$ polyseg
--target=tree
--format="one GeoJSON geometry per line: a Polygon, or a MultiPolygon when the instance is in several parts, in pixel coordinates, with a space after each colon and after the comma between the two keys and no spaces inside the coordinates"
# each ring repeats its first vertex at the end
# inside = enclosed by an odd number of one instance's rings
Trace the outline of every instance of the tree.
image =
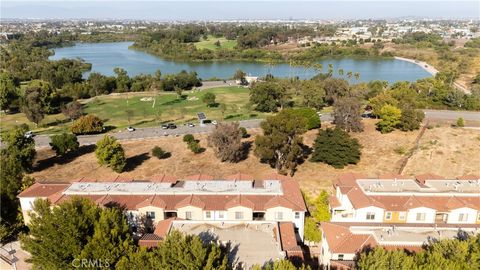
{"type": "Polygon", "coordinates": [[[202,100],[208,107],[212,107],[216,105],[216,96],[215,94],[211,92],[207,92],[204,96],[203,94],[202,100]]]}
{"type": "Polygon", "coordinates": [[[41,92],[35,89],[30,90],[26,90],[22,102],[21,111],[25,114],[28,120],[36,124],[36,127],[43,120],[45,113],[44,105],[42,99],[41,92]]]}
{"type": "Polygon", "coordinates": [[[127,71],[121,68],[116,67],[115,69],[114,67],[114,72],[117,76],[116,81],[116,88],[118,92],[126,92],[130,89],[131,81],[127,73],[127,71]]]}
{"type": "Polygon", "coordinates": [[[404,108],[401,113],[400,122],[397,126],[403,131],[411,131],[419,129],[425,115],[424,115],[423,111],[417,110],[410,108],[404,108]]]}
{"type": "Polygon", "coordinates": [[[82,103],[81,105],[78,101],[74,101],[69,103],[62,109],[62,113],[72,121],[79,118],[79,117],[83,115],[83,110],[82,103]]]}
{"type": "Polygon", "coordinates": [[[44,81],[40,80],[33,80],[26,86],[24,94],[24,99],[25,105],[35,105],[30,103],[35,100],[36,105],[42,108],[43,112],[47,114],[51,114],[59,112],[60,106],[60,97],[56,91],[49,82],[44,81]]]}
{"type": "Polygon", "coordinates": [[[255,143],[255,154],[264,162],[268,163],[280,173],[285,173],[285,170],[290,170],[290,174],[293,174],[297,165],[304,159],[303,143],[303,139],[300,135],[306,132],[306,119],[298,115],[291,110],[282,110],[280,113],[274,116],[267,117],[267,119],[261,123],[264,135],[257,136],[255,143]]]}
{"type": "Polygon", "coordinates": [[[387,270],[391,269],[404,270],[416,269],[418,266],[416,265],[412,256],[408,256],[406,253],[401,250],[397,250],[387,251],[380,247],[374,249],[370,253],[363,252],[361,253],[357,263],[357,269],[372,269],[387,270]]]}
{"type": "Polygon", "coordinates": [[[262,82],[256,83],[251,87],[250,92],[250,102],[255,105],[255,110],[263,112],[277,112],[278,108],[279,107],[283,108],[287,103],[288,97],[286,93],[286,89],[278,83],[269,81],[270,82],[262,82]]]}
{"type": "Polygon", "coordinates": [[[176,87],[174,88],[177,95],[178,100],[179,99],[183,99],[182,98],[183,89],[179,87],[176,87]]]}
{"type": "Polygon", "coordinates": [[[119,208],[106,208],[101,211],[98,219],[94,225],[93,235],[86,245],[83,248],[78,258],[80,259],[95,260],[109,264],[113,266],[124,256],[134,250],[133,240],[130,235],[130,229],[124,213],[119,208]]]}
{"type": "Polygon", "coordinates": [[[103,125],[103,121],[99,118],[93,115],[85,115],[87,116],[82,116],[78,119],[71,125],[70,130],[75,134],[91,134],[100,133],[104,130],[103,125]]]}
{"type": "Polygon", "coordinates": [[[11,108],[18,99],[19,95],[18,91],[17,84],[14,79],[9,73],[5,72],[0,72],[0,109],[2,110],[6,110],[11,108]]]}
{"type": "Polygon", "coordinates": [[[68,134],[64,132],[60,135],[54,135],[50,137],[51,141],[49,144],[56,153],[57,156],[61,156],[66,154],[68,152],[77,150],[79,147],[79,143],[76,136],[73,134],[68,134]]]}
{"type": "Polygon", "coordinates": [[[346,132],[338,128],[332,129],[328,128],[325,130],[320,130],[318,135],[314,142],[312,156],[310,160],[314,162],[321,162],[326,163],[336,168],[342,168],[349,164],[357,164],[360,159],[361,153],[360,149],[361,147],[357,139],[353,138],[346,132]]]}
{"type": "Polygon", "coordinates": [[[334,110],[333,114],[334,118],[334,122],[337,127],[342,129],[348,132],[359,132],[363,131],[364,127],[362,122],[361,113],[361,106],[360,102],[357,98],[353,97],[344,97],[336,100],[334,104],[334,110]]]}
{"type": "Polygon", "coordinates": [[[245,77],[246,75],[247,74],[239,69],[237,69],[233,77],[234,80],[236,80],[240,81],[240,85],[248,85],[248,82],[247,82],[245,77]]]}
{"type": "Polygon", "coordinates": [[[332,105],[336,99],[340,97],[344,97],[349,95],[350,91],[349,83],[346,80],[342,79],[332,78],[328,78],[323,81],[323,83],[325,91],[325,100],[327,104],[332,105]]]}
{"type": "Polygon", "coordinates": [[[388,133],[394,130],[395,127],[400,124],[400,120],[402,112],[400,109],[394,106],[390,105],[387,104],[382,107],[379,114],[381,120],[375,125],[377,125],[377,129],[382,133],[388,133]]]}
{"type": "Polygon", "coordinates": [[[155,146],[152,150],[152,155],[158,158],[159,159],[164,159],[170,157],[170,153],[164,150],[160,147],[159,146],[155,146]]]}
{"type": "Polygon", "coordinates": [[[194,140],[195,141],[193,141],[189,143],[188,142],[188,147],[194,154],[198,154],[203,152],[205,149],[200,146],[199,142],[198,142],[194,140]]]}
{"type": "Polygon", "coordinates": [[[325,90],[323,87],[323,83],[313,80],[305,80],[307,81],[302,81],[300,85],[302,98],[303,100],[303,105],[313,108],[317,110],[321,110],[325,105],[325,90]]]}
{"type": "Polygon", "coordinates": [[[126,160],[125,155],[123,148],[119,142],[113,137],[106,135],[102,139],[97,142],[96,147],[95,153],[99,164],[103,166],[104,165],[111,167],[114,171],[118,173],[122,172],[126,164],[126,160]]]}
{"type": "Polygon", "coordinates": [[[220,109],[222,116],[223,119],[224,117],[224,115],[227,109],[227,107],[225,103],[221,103],[223,104],[220,104],[220,109]]]}
{"type": "Polygon", "coordinates": [[[374,97],[369,100],[369,104],[372,108],[372,113],[377,116],[381,115],[380,114],[380,110],[381,110],[383,106],[387,105],[398,106],[398,101],[388,92],[381,92],[381,93],[374,97]]]}
{"type": "Polygon", "coordinates": [[[460,117],[460,118],[457,119],[456,124],[457,127],[463,127],[465,126],[464,121],[464,119],[460,117]]]}
{"type": "Polygon", "coordinates": [[[321,231],[318,227],[317,223],[313,217],[306,217],[305,220],[305,229],[304,234],[305,240],[314,242],[318,243],[321,241],[322,237],[321,231]]]}
{"type": "Polygon", "coordinates": [[[17,161],[24,172],[30,172],[32,167],[33,161],[35,157],[36,153],[35,147],[35,143],[32,137],[25,136],[25,134],[28,130],[28,126],[24,124],[25,125],[16,126],[11,130],[3,134],[2,135],[2,143],[6,145],[6,148],[2,150],[10,156],[11,156],[17,161]]]}
{"type": "Polygon", "coordinates": [[[208,137],[207,139],[208,143],[208,146],[212,147],[216,156],[223,162],[227,161],[235,163],[245,158],[245,154],[244,147],[241,141],[242,137],[238,122],[233,122],[231,123],[219,123],[208,137]]]}
{"type": "Polygon", "coordinates": [[[35,200],[29,226],[29,234],[21,236],[22,247],[31,254],[31,261],[35,269],[70,269],[75,260],[87,259],[108,261],[111,266],[115,265],[118,259],[131,251],[134,247],[129,231],[125,216],[120,209],[100,208],[88,199],[75,197],[59,204],[57,207],[53,207],[48,200],[35,200]]]}
{"type": "Polygon", "coordinates": [[[217,47],[221,47],[221,44],[219,40],[218,40],[213,44],[217,47]]]}

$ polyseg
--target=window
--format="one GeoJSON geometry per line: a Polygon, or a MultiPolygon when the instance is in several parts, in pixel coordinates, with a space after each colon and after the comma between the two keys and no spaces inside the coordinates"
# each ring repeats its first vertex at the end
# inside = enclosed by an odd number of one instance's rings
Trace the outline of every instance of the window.
{"type": "Polygon", "coordinates": [[[344,257],[344,254],[340,254],[339,253],[338,258],[339,261],[343,261],[344,257]]]}
{"type": "Polygon", "coordinates": [[[211,211],[206,211],[205,214],[205,218],[207,219],[211,219],[211,211]]]}
{"type": "Polygon", "coordinates": [[[295,219],[300,219],[300,212],[295,212],[295,219]]]}
{"type": "Polygon", "coordinates": [[[386,212],[385,217],[386,220],[391,220],[392,218],[392,212],[386,212]]]}
{"type": "Polygon", "coordinates": [[[367,212],[366,217],[367,220],[374,220],[375,218],[375,213],[373,212],[367,212]]]}
{"type": "Polygon", "coordinates": [[[283,220],[283,212],[275,212],[275,219],[278,220],[283,220]]]}
{"type": "Polygon", "coordinates": [[[400,212],[399,215],[399,220],[405,220],[406,216],[406,212],[400,212]]]}
{"type": "Polygon", "coordinates": [[[155,212],[153,211],[147,211],[146,214],[147,218],[154,219],[155,219],[155,212]]]}
{"type": "Polygon", "coordinates": [[[223,211],[219,211],[218,214],[219,219],[224,219],[224,212],[223,211]]]}
{"type": "Polygon", "coordinates": [[[185,213],[186,217],[187,220],[191,220],[192,218],[192,212],[190,211],[188,211],[185,213]]]}
{"type": "Polygon", "coordinates": [[[416,221],[425,221],[425,218],[426,214],[424,213],[417,213],[416,216],[416,221]]]}
{"type": "Polygon", "coordinates": [[[459,216],[458,221],[461,222],[466,222],[468,218],[468,214],[460,213],[459,216]]]}
{"type": "Polygon", "coordinates": [[[243,212],[235,212],[235,219],[240,220],[242,220],[244,217],[243,212]]]}

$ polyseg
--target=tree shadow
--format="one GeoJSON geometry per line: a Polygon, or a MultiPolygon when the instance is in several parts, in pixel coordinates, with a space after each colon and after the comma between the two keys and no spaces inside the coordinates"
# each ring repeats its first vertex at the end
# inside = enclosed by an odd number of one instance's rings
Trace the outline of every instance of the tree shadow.
{"type": "Polygon", "coordinates": [[[248,142],[243,142],[242,145],[242,154],[240,159],[239,162],[247,159],[249,155],[250,151],[252,147],[252,142],[250,141],[248,142]]]}
{"type": "Polygon", "coordinates": [[[94,151],[96,146],[93,144],[89,145],[84,145],[80,146],[78,150],[70,152],[62,156],[55,156],[45,159],[37,161],[33,169],[35,171],[41,171],[45,169],[49,168],[55,165],[56,164],[62,165],[71,162],[76,159],[76,158],[94,151]]]}
{"type": "Polygon", "coordinates": [[[133,171],[136,167],[140,166],[143,162],[151,158],[147,152],[140,154],[130,157],[126,159],[126,165],[124,169],[124,171],[133,171]]]}

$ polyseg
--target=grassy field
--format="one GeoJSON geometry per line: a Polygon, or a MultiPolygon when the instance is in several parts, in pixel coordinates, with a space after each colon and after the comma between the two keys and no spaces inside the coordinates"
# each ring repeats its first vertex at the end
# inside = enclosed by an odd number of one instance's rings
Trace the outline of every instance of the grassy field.
{"type": "Polygon", "coordinates": [[[220,48],[227,49],[232,49],[237,45],[237,41],[235,40],[227,40],[225,37],[217,38],[211,35],[209,35],[207,40],[203,40],[199,42],[194,43],[197,49],[206,49],[215,50],[220,48]],[[216,41],[220,41],[220,47],[216,46],[215,43],[216,41]]]}
{"type": "MultiPolygon", "coordinates": [[[[163,122],[170,122],[183,123],[197,120],[197,112],[204,112],[210,120],[241,120],[255,118],[264,118],[267,114],[254,111],[248,106],[249,96],[249,89],[236,87],[221,87],[206,90],[185,92],[181,99],[174,93],[168,93],[162,92],[156,98],[154,109],[153,107],[154,93],[149,92],[122,94],[115,94],[97,97],[87,100],[80,100],[84,105],[84,111],[89,114],[93,114],[103,119],[106,126],[110,126],[114,129],[123,129],[130,125],[137,127],[145,127],[158,125],[163,122]],[[222,104],[226,104],[226,109],[222,116],[222,106],[208,107],[202,102],[202,98],[207,92],[211,92],[215,94],[217,103],[222,104]],[[127,111],[133,111],[129,123],[127,111]]],[[[58,133],[66,130],[71,123],[63,114],[47,115],[40,125],[43,127],[37,128],[32,123],[28,121],[23,113],[9,115],[1,114],[1,126],[2,130],[8,129],[18,124],[27,123],[36,133],[58,133]]]]}

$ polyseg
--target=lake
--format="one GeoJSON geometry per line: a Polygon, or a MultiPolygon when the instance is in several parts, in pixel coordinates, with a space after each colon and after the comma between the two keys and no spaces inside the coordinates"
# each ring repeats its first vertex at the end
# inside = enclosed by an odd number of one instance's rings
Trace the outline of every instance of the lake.
{"type": "MultiPolygon", "coordinates": [[[[177,73],[183,70],[196,71],[201,78],[205,80],[213,77],[225,79],[231,78],[238,68],[252,76],[264,76],[269,73],[277,77],[289,77],[298,76],[302,78],[310,78],[316,74],[315,69],[307,69],[300,67],[293,67],[285,63],[272,66],[259,62],[232,61],[194,62],[174,61],[166,60],[141,51],[132,50],[128,48],[133,42],[114,42],[110,43],[78,43],[74,46],[54,49],[55,54],[49,58],[55,60],[63,58],[80,58],[92,64],[92,71],[101,73],[105,75],[113,75],[114,67],[120,67],[126,70],[131,77],[142,73],[147,74],[152,74],[159,68],[163,74],[177,73]]],[[[421,67],[413,63],[394,59],[369,59],[340,58],[336,59],[326,59],[319,61],[323,66],[325,73],[328,68],[328,64],[333,64],[335,72],[334,76],[339,77],[337,70],[343,68],[345,76],[348,71],[360,73],[360,81],[383,80],[392,83],[398,81],[413,81],[432,76],[421,67]]],[[[89,71],[83,75],[88,76],[89,71]]]]}

